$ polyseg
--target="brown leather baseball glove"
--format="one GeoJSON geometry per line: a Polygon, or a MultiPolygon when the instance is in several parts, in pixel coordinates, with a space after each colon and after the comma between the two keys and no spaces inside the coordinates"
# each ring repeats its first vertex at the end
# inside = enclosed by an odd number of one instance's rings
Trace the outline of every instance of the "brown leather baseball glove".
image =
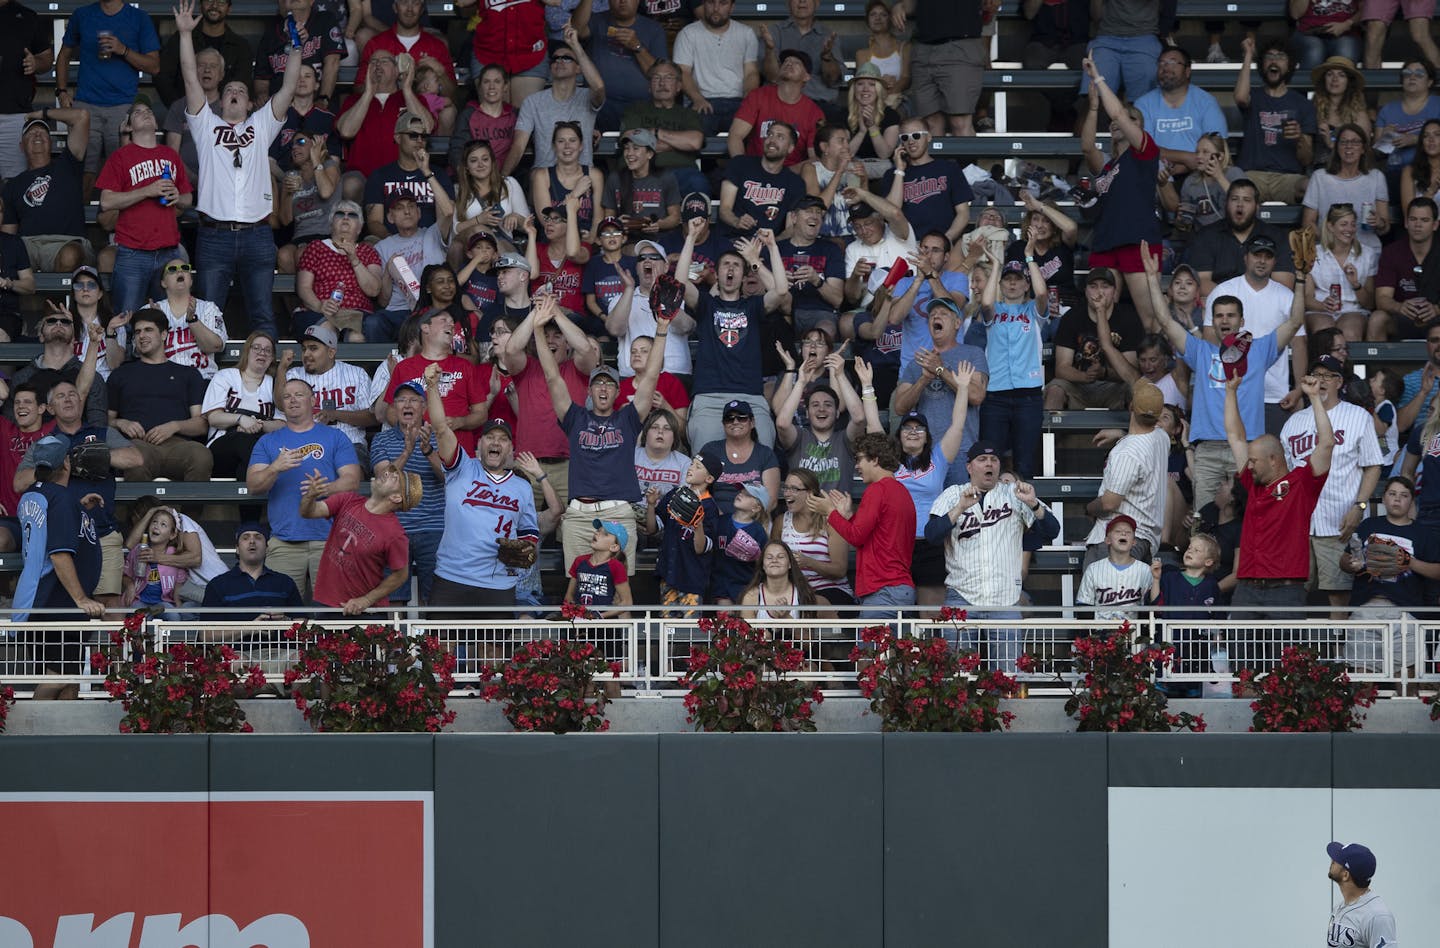
{"type": "Polygon", "coordinates": [[[1311,229],[1302,227],[1289,233],[1289,244],[1291,249],[1296,272],[1307,275],[1312,271],[1316,258],[1315,233],[1311,229]]]}
{"type": "Polygon", "coordinates": [[[517,569],[527,569],[535,563],[537,556],[537,545],[533,542],[527,540],[510,538],[502,538],[497,541],[498,547],[497,557],[505,566],[517,569]]]}

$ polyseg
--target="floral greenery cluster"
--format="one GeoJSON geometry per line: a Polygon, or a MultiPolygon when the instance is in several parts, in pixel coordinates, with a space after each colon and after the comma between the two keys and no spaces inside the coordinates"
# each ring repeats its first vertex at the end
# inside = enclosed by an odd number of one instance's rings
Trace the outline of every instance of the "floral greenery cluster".
{"type": "MultiPolygon", "coordinates": [[[[623,669],[619,663],[606,660],[593,642],[545,639],[521,646],[500,671],[491,666],[483,670],[482,677],[487,683],[480,695],[487,700],[505,700],[504,715],[517,730],[555,733],[608,731],[611,723],[603,717],[607,698],[603,690],[595,687],[595,679],[607,672],[617,678],[623,669]],[[500,682],[491,683],[498,675],[500,682]]],[[[563,615],[572,621],[585,617],[584,608],[566,605],[563,615]]]]}
{"type": "Polygon", "coordinates": [[[114,656],[99,651],[91,655],[92,669],[107,676],[104,687],[111,700],[119,700],[125,712],[118,727],[122,733],[247,733],[253,731],[237,699],[249,696],[267,684],[259,666],[240,667],[238,654],[228,646],[177,642],[157,651],[154,635],[146,622],[146,613],[140,610],[125,619],[122,629],[111,633],[114,656]]]}
{"type": "Polygon", "coordinates": [[[684,700],[688,720],[697,730],[731,732],[815,731],[814,706],[824,700],[818,689],[806,683],[786,677],[804,665],[804,652],[792,643],[772,637],[765,629],[752,627],[744,618],[727,612],[700,619],[699,628],[708,638],[708,643],[691,645],[687,672],[680,683],[689,690],[684,700]]]}
{"type": "Polygon", "coordinates": [[[6,723],[10,709],[15,703],[15,696],[12,688],[0,686],[0,733],[4,732],[6,723]]]}
{"type": "MultiPolygon", "coordinates": [[[[1000,708],[1001,699],[1013,698],[1021,689],[1016,679],[999,670],[980,672],[981,658],[977,653],[955,651],[944,638],[898,635],[889,626],[874,626],[861,631],[863,646],[855,649],[850,656],[857,663],[860,694],[870,700],[870,712],[881,716],[883,731],[962,732],[983,732],[1008,730],[1016,715],[1000,708]]],[[[944,607],[936,621],[957,624],[966,621],[966,610],[944,607]]]]}
{"type": "Polygon", "coordinates": [[[1205,731],[1204,717],[1186,712],[1174,714],[1167,710],[1168,698],[1154,683],[1152,672],[1155,667],[1168,667],[1174,662],[1174,648],[1153,643],[1146,636],[1137,637],[1127,620],[1111,635],[1077,638],[1072,644],[1075,668],[1080,677],[1065,705],[1066,714],[1078,719],[1077,731],[1140,732],[1168,732],[1176,728],[1198,732],[1205,731]]]}
{"type": "Polygon", "coordinates": [[[284,634],[299,644],[300,652],[295,665],[285,672],[285,684],[292,688],[294,702],[315,730],[332,732],[438,732],[455,719],[455,712],[445,709],[448,696],[454,685],[455,658],[432,636],[408,637],[395,626],[376,624],[329,630],[306,621],[295,625],[284,634]]]}
{"type": "Polygon", "coordinates": [[[1365,715],[1359,709],[1373,705],[1376,697],[1376,688],[1352,684],[1342,663],[1324,661],[1315,649],[1292,646],[1283,650],[1279,666],[1272,672],[1257,673],[1249,669],[1240,670],[1234,692],[1238,697],[1247,686],[1260,693],[1250,706],[1254,713],[1250,730],[1254,732],[1330,732],[1360,730],[1365,715]]]}

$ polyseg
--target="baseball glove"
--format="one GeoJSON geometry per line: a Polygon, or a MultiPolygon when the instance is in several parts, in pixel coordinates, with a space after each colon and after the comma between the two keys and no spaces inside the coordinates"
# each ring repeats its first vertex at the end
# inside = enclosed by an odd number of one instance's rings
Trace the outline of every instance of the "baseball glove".
{"type": "Polygon", "coordinates": [[[502,538],[498,541],[498,551],[497,556],[501,563],[508,567],[519,569],[527,569],[535,564],[537,556],[537,547],[535,543],[526,540],[510,538],[502,538]]]}
{"type": "Polygon", "coordinates": [[[1409,571],[1411,557],[1408,551],[1398,545],[1392,540],[1382,537],[1371,537],[1366,544],[1364,555],[1366,573],[1377,578],[1392,578],[1409,571]]]}
{"type": "Polygon", "coordinates": [[[669,273],[658,276],[650,293],[650,302],[652,313],[656,318],[673,319],[682,311],[685,297],[684,287],[669,273]]]}
{"type": "Polygon", "coordinates": [[[704,520],[704,511],[701,499],[689,486],[681,486],[673,492],[668,503],[667,508],[670,517],[675,523],[688,527],[695,527],[704,520]]]}
{"type": "Polygon", "coordinates": [[[1296,272],[1307,275],[1311,272],[1316,260],[1315,233],[1308,228],[1300,228],[1289,233],[1289,244],[1291,249],[1296,272]]]}
{"type": "Polygon", "coordinates": [[[111,464],[111,451],[103,442],[85,442],[72,447],[69,456],[71,471],[71,477],[77,480],[85,480],[92,481],[109,479],[111,464]]]}

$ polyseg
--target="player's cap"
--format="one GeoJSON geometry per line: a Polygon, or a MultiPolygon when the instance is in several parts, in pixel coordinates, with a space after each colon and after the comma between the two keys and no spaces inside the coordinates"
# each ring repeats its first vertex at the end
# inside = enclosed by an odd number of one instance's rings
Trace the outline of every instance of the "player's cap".
{"type": "Polygon", "coordinates": [[[410,191],[403,189],[396,189],[385,196],[384,203],[384,208],[387,212],[399,204],[407,201],[418,205],[418,201],[415,195],[410,191]]]}
{"type": "Polygon", "coordinates": [[[712,478],[718,478],[723,471],[725,462],[722,453],[711,445],[707,445],[697,456],[706,470],[712,478]]]}
{"type": "Polygon", "coordinates": [[[66,435],[58,433],[52,433],[34,443],[31,451],[36,468],[60,469],[63,465],[71,447],[71,441],[66,435]]]}
{"type": "Polygon", "coordinates": [[[726,403],[722,411],[722,419],[726,416],[737,416],[754,419],[754,410],[748,401],[741,399],[733,399],[726,403]]]}
{"type": "Polygon", "coordinates": [[[427,132],[424,120],[418,115],[406,109],[400,112],[395,122],[394,131],[396,135],[412,131],[427,132]]]}
{"type": "Polygon", "coordinates": [[[242,522],[237,525],[235,532],[235,538],[238,542],[246,533],[258,533],[268,541],[271,535],[270,528],[259,522],[251,520],[242,522]]]}
{"type": "Polygon", "coordinates": [[[707,195],[700,192],[690,192],[683,197],[682,204],[682,219],[686,221],[696,218],[710,219],[711,202],[707,195]]]}
{"type": "Polygon", "coordinates": [[[917,424],[925,428],[928,433],[929,426],[927,417],[921,411],[912,409],[904,414],[900,419],[896,430],[898,431],[907,424],[917,424]]]}
{"type": "Polygon", "coordinates": [[[482,437],[492,431],[498,430],[502,431],[509,438],[513,441],[513,433],[511,427],[504,419],[496,418],[491,418],[482,427],[480,434],[482,437]]]}
{"type": "Polygon", "coordinates": [[[648,148],[654,151],[658,149],[658,142],[654,133],[648,129],[636,128],[625,132],[621,137],[620,141],[622,146],[627,143],[632,143],[638,146],[648,148]]]}
{"type": "Polygon", "coordinates": [[[1136,522],[1132,517],[1122,514],[1113,518],[1106,527],[1106,536],[1108,537],[1111,531],[1120,525],[1128,525],[1133,533],[1137,528],[1136,522]]]}
{"type": "Polygon", "coordinates": [[[667,258],[664,248],[656,242],[651,240],[640,240],[635,245],[635,254],[637,259],[650,259],[657,258],[664,262],[667,258]]]}
{"type": "Polygon", "coordinates": [[[602,530],[614,536],[622,550],[628,545],[629,536],[628,531],[622,524],[612,521],[603,521],[599,519],[593,519],[593,529],[602,530]]]}
{"type": "Polygon", "coordinates": [[[623,222],[620,218],[614,216],[610,216],[601,220],[597,229],[597,233],[603,236],[606,232],[624,234],[625,230],[623,222]]]}
{"type": "Polygon", "coordinates": [[[409,391],[416,394],[424,400],[427,396],[424,384],[422,380],[417,378],[402,382],[395,386],[391,394],[391,401],[402,391],[409,391]]]}
{"type": "Polygon", "coordinates": [[[1117,286],[1117,279],[1114,271],[1106,267],[1097,267],[1090,270],[1085,282],[1087,286],[1097,282],[1105,282],[1113,286],[1117,286]]]}
{"type": "Polygon", "coordinates": [[[1332,860],[1348,871],[1357,885],[1364,886],[1372,879],[1377,867],[1376,858],[1370,849],[1360,843],[1353,843],[1346,845],[1333,841],[1326,848],[1327,853],[1332,860]]]}
{"type": "Polygon", "coordinates": [[[611,379],[618,386],[620,383],[620,378],[617,370],[610,366],[602,363],[594,368],[589,375],[589,381],[592,385],[597,379],[602,377],[611,379]]]}
{"type": "Polygon", "coordinates": [[[1312,358],[1307,371],[1313,373],[1318,367],[1345,378],[1350,374],[1345,365],[1336,356],[1325,354],[1312,358]]]}
{"type": "Polygon", "coordinates": [[[1146,415],[1158,418],[1164,407],[1164,395],[1157,386],[1142,378],[1135,381],[1132,386],[1131,405],[1131,412],[1136,415],[1146,415]]]}
{"type": "Polygon", "coordinates": [[[502,269],[513,268],[523,270],[526,274],[530,274],[531,270],[528,261],[523,257],[519,255],[511,253],[507,253],[501,255],[496,262],[495,267],[497,271],[502,269]]]}
{"type": "Polygon", "coordinates": [[[1244,243],[1243,248],[1245,253],[1250,254],[1268,253],[1274,256],[1277,251],[1276,242],[1270,236],[1259,233],[1254,233],[1244,243]]]}
{"type": "Polygon", "coordinates": [[[972,444],[967,453],[967,461],[973,462],[978,458],[988,455],[994,456],[998,459],[1000,454],[996,447],[992,442],[980,440],[972,444]]]}
{"type": "Polygon", "coordinates": [[[760,503],[763,509],[768,511],[771,507],[772,501],[768,490],[761,482],[750,482],[743,485],[744,491],[757,499],[760,503]]]}
{"type": "Polygon", "coordinates": [[[335,330],[322,322],[314,324],[306,329],[302,335],[302,339],[313,339],[332,349],[337,349],[339,342],[337,334],[335,330]]]}

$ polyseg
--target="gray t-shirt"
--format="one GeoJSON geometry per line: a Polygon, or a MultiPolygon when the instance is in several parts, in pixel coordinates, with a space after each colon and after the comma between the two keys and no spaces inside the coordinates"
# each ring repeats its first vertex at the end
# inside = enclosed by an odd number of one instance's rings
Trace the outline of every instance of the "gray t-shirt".
{"type": "MultiPolygon", "coordinates": [[[[198,157],[196,147],[185,118],[186,101],[183,97],[171,105],[165,115],[162,127],[166,134],[177,133],[181,135],[179,153],[192,182],[198,181],[198,157]]],[[[218,98],[210,106],[212,112],[218,116],[221,110],[218,98]]]]}
{"type": "Polygon", "coordinates": [[[812,471],[819,481],[821,490],[839,490],[847,494],[855,493],[858,485],[854,482],[854,457],[847,440],[844,426],[838,423],[826,442],[819,441],[809,427],[796,428],[797,438],[789,452],[789,465],[791,469],[804,469],[812,471]]]}
{"type": "Polygon", "coordinates": [[[577,86],[569,99],[563,103],[557,101],[552,87],[527,97],[520,106],[515,129],[528,133],[534,150],[533,168],[552,167],[556,162],[551,137],[555,125],[563,120],[580,122],[583,132],[580,165],[592,166],[592,152],[591,145],[597,109],[590,106],[590,90],[577,86]]]}
{"type": "MultiPolygon", "coordinates": [[[[921,392],[916,408],[925,416],[934,443],[938,445],[950,426],[956,393],[942,381],[937,378],[930,381],[921,392]]],[[[953,371],[960,361],[969,361],[976,371],[989,375],[989,370],[985,350],[962,343],[940,354],[942,363],[953,371]]],[[[952,464],[952,475],[957,474],[957,468],[963,469],[969,447],[978,438],[979,410],[972,406],[967,412],[964,424],[965,432],[960,448],[952,464]]],[[[917,382],[923,373],[917,361],[911,360],[901,371],[899,382],[909,384],[917,382]]],[[[930,344],[921,348],[931,348],[930,344]]]]}
{"type": "Polygon", "coordinates": [[[1106,0],[1096,35],[1121,36],[1139,36],[1154,35],[1158,34],[1159,6],[1158,0],[1106,0]]]}
{"type": "MultiPolygon", "coordinates": [[[[417,229],[409,238],[395,233],[378,241],[375,247],[383,266],[388,268],[391,258],[398,254],[404,257],[417,279],[421,279],[425,266],[444,263],[446,258],[445,248],[439,234],[439,224],[417,229]]],[[[414,307],[401,282],[392,271],[392,291],[383,309],[410,311],[414,307]]]]}
{"type": "Polygon", "coordinates": [[[744,67],[747,62],[758,62],[759,44],[754,30],[744,24],[731,21],[725,33],[717,34],[709,30],[703,22],[696,21],[686,25],[676,37],[674,59],[676,64],[690,68],[701,94],[707,98],[744,98],[744,67]]]}
{"type": "MultiPolygon", "coordinates": [[[[802,50],[810,56],[813,71],[804,88],[805,95],[817,102],[834,102],[837,96],[837,90],[827,85],[822,77],[822,52],[826,39],[834,32],[822,29],[813,23],[810,32],[802,34],[792,19],[788,19],[773,29],[776,53],[789,49],[802,50]]],[[[832,47],[838,45],[838,40],[832,47]]]]}
{"type": "Polygon", "coordinates": [[[1330,207],[1337,203],[1349,203],[1353,206],[1360,225],[1356,237],[1362,245],[1378,253],[1381,248],[1379,234],[1365,226],[1364,206],[1368,204],[1373,208],[1376,202],[1389,200],[1388,186],[1383,171],[1372,169],[1369,173],[1352,179],[1343,179],[1326,171],[1318,171],[1311,176],[1303,200],[1303,206],[1317,211],[1318,220],[1324,221],[1330,207]]]}

